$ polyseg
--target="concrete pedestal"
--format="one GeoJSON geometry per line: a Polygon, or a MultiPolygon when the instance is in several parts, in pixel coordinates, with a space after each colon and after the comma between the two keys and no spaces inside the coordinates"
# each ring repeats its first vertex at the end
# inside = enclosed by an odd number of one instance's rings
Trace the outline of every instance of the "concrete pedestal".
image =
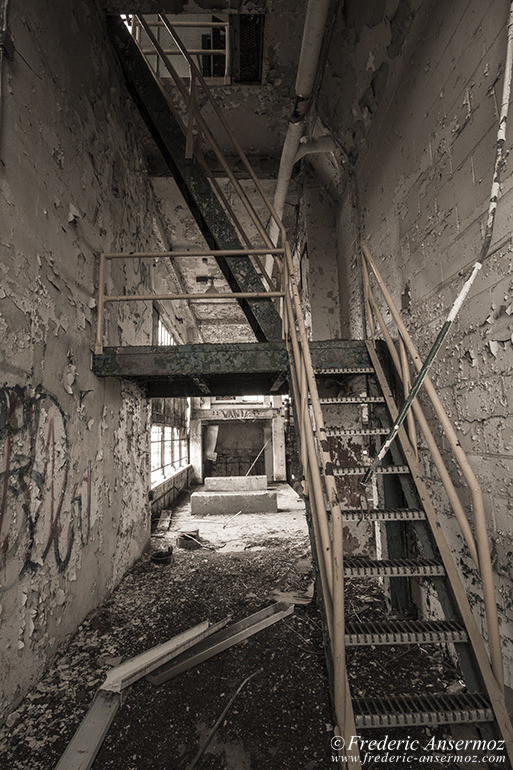
{"type": "Polygon", "coordinates": [[[267,476],[232,476],[228,477],[209,477],[204,479],[204,492],[215,492],[222,491],[231,492],[262,491],[267,490],[267,476]]]}
{"type": "Polygon", "coordinates": [[[270,491],[228,492],[224,491],[214,492],[194,492],[191,496],[191,512],[193,516],[222,514],[227,515],[232,515],[242,511],[242,513],[269,513],[278,511],[276,491],[270,491]]]}

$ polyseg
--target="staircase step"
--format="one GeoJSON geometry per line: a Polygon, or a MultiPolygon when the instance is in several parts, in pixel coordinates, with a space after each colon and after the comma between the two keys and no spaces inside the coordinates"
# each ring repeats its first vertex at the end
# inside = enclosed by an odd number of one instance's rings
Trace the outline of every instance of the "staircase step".
{"type": "Polygon", "coordinates": [[[352,509],[342,510],[342,519],[347,522],[370,521],[414,521],[425,520],[426,516],[425,511],[418,509],[371,509],[367,510],[352,509]]]}
{"type": "Polygon", "coordinates": [[[315,371],[316,375],[335,375],[358,374],[375,374],[373,367],[368,367],[362,366],[358,367],[357,366],[353,367],[336,367],[316,368],[315,371]]]}
{"type": "Polygon", "coordinates": [[[345,429],[334,427],[326,427],[326,434],[329,436],[372,436],[387,435],[389,432],[389,428],[365,428],[345,429]]]}
{"type": "Polygon", "coordinates": [[[374,560],[365,557],[344,557],[344,573],[346,577],[372,577],[376,576],[389,577],[413,577],[436,576],[442,576],[446,573],[443,566],[439,561],[424,559],[374,560]]]}
{"type": "Polygon", "coordinates": [[[360,698],[353,700],[356,729],[399,726],[428,725],[482,722],[494,721],[493,711],[487,698],[482,693],[465,693],[457,695],[452,695],[444,693],[430,695],[422,695],[408,696],[404,695],[370,699],[360,698]]]}
{"type": "Polygon", "coordinates": [[[385,403],[384,397],[378,396],[343,396],[339,397],[321,397],[319,400],[322,405],[336,404],[376,404],[385,403]]]}
{"type": "Polygon", "coordinates": [[[363,622],[347,622],[346,627],[346,645],[351,646],[418,644],[435,644],[468,642],[468,636],[462,623],[455,621],[390,620],[363,622]]]}
{"type": "MultiPolygon", "coordinates": [[[[343,467],[337,467],[333,468],[333,473],[335,476],[358,475],[364,475],[367,471],[369,466],[345,466],[343,467]]],[[[387,466],[377,467],[376,474],[381,475],[406,474],[410,473],[410,468],[406,465],[391,465],[387,466]]]]}

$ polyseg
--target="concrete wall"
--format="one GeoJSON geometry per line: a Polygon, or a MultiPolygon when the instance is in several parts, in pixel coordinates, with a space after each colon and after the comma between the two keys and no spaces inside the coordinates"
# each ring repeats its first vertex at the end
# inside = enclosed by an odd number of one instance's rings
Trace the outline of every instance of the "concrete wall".
{"type": "MultiPolygon", "coordinates": [[[[149,531],[148,407],[137,388],[115,380],[96,380],[89,366],[96,316],[94,299],[99,251],[156,247],[153,196],[140,153],[132,106],[94,3],[78,0],[56,5],[47,0],[33,3],[11,0],[8,23],[17,51],[13,61],[4,61],[1,113],[0,180],[2,191],[0,267],[0,334],[2,340],[0,388],[0,441],[1,691],[2,714],[32,685],[59,644],[109,592],[147,544],[149,531]]],[[[120,307],[106,321],[111,342],[150,342],[151,306],[120,307]]],[[[109,289],[151,288],[153,279],[148,264],[116,264],[106,280],[109,289]]]]}
{"type": "Polygon", "coordinates": [[[151,515],[152,521],[158,520],[162,511],[171,508],[184,490],[192,483],[193,475],[193,470],[192,465],[188,465],[178,470],[170,477],[150,491],[151,509],[151,515]]]}
{"type": "MultiPolygon", "coordinates": [[[[491,182],[506,43],[507,0],[461,3],[396,0],[363,4],[350,0],[337,17],[318,103],[322,119],[329,126],[350,160],[351,174],[339,206],[339,260],[348,277],[356,311],[351,320],[354,334],[360,321],[361,277],[356,260],[359,233],[366,239],[423,356],[427,351],[480,248],[491,182]]],[[[490,259],[483,269],[433,371],[434,380],[483,487],[495,565],[508,683],[513,685],[513,583],[510,564],[513,547],[513,521],[510,504],[513,476],[512,357],[512,175],[510,165],[505,171],[490,259]]],[[[478,587],[450,515],[444,524],[467,584],[469,598],[478,616],[482,613],[478,587]]],[[[447,512],[447,503],[429,459],[424,452],[420,457],[438,510],[447,512]]],[[[469,496],[437,430],[455,482],[468,509],[469,496]]],[[[513,120],[507,132],[506,149],[510,149],[513,136],[513,120]]]]}

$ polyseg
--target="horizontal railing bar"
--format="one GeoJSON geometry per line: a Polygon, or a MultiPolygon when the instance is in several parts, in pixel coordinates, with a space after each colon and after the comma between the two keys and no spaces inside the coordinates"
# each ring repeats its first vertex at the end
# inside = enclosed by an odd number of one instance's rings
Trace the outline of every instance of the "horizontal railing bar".
{"type": "Polygon", "coordinates": [[[184,258],[189,257],[204,258],[202,257],[242,256],[265,255],[280,255],[284,253],[284,249],[280,248],[263,248],[257,249],[214,250],[197,252],[193,251],[175,251],[153,252],[120,252],[104,253],[103,256],[107,259],[151,258],[168,257],[184,258]]]}
{"type": "MultiPolygon", "coordinates": [[[[224,48],[222,49],[188,49],[191,55],[226,55],[226,49],[224,48]]],[[[166,55],[177,55],[182,56],[181,50],[176,49],[162,49],[162,52],[166,55]]],[[[152,49],[141,49],[142,53],[146,56],[151,55],[160,55],[153,47],[152,49]]]]}
{"type": "MultiPolygon", "coordinates": [[[[188,21],[173,21],[173,27],[206,28],[229,28],[230,24],[229,22],[210,22],[188,21]]],[[[164,27],[163,22],[158,21],[154,22],[150,22],[145,20],[149,27],[164,27]]]]}
{"type": "Polygon", "coordinates": [[[103,302],[145,301],[158,300],[175,300],[198,301],[206,301],[224,299],[253,299],[260,300],[270,298],[284,297],[285,293],[281,292],[269,291],[271,292],[255,292],[257,293],[245,292],[209,293],[195,294],[158,294],[136,295],[104,295],[103,302]]]}

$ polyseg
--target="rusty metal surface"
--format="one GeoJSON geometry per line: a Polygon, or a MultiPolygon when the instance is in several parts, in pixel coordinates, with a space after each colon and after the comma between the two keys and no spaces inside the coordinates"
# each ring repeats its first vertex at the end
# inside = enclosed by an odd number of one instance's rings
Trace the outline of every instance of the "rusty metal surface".
{"type": "MultiPolygon", "coordinates": [[[[150,397],[189,396],[202,395],[206,386],[212,395],[264,395],[269,394],[278,395],[288,393],[288,357],[284,342],[203,344],[167,346],[133,346],[105,348],[103,354],[92,356],[92,368],[97,377],[121,377],[136,381],[150,397]],[[203,388],[198,385],[198,377],[201,381],[203,388]]],[[[334,340],[311,343],[312,358],[316,367],[352,365],[366,353],[364,342],[334,340]]]]}

